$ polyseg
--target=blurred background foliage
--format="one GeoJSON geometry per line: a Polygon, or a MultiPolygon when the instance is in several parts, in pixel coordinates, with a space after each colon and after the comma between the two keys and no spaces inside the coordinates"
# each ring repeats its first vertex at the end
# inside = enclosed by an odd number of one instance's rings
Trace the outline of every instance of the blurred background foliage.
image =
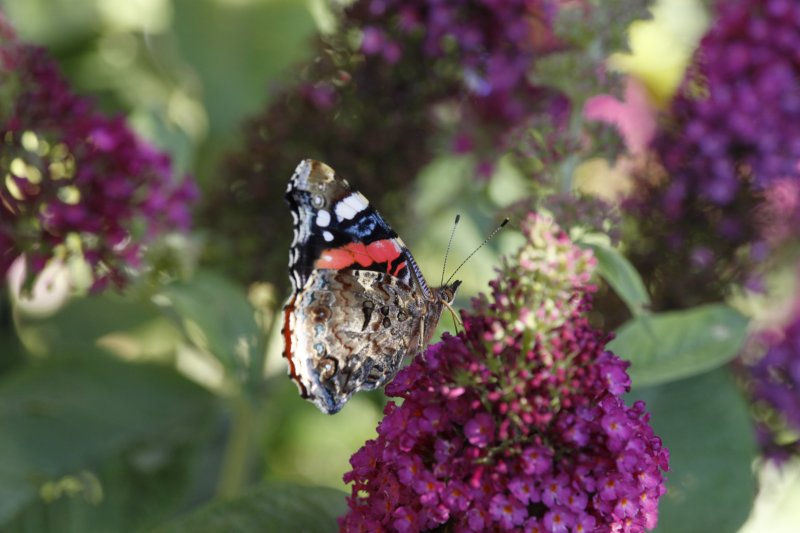
{"type": "MultiPolygon", "coordinates": [[[[381,392],[356,395],[342,413],[330,418],[299,398],[285,371],[275,315],[287,293],[286,256],[291,236],[290,215],[282,200],[286,182],[299,159],[310,156],[330,163],[375,202],[410,246],[431,283],[437,283],[453,217],[462,216],[450,261],[463,259],[501,219],[538,206],[595,231],[580,242],[596,251],[605,283],[596,322],[610,330],[620,327],[614,351],[633,360],[634,396],[647,400],[656,430],[673,453],[673,469],[658,531],[793,531],[799,497],[798,469],[754,468],[757,451],[746,403],[724,365],[740,352],[748,322],[728,306],[702,305],[687,313],[650,315],[719,301],[731,295],[697,277],[701,289],[674,294],[648,253],[646,237],[624,250],[647,280],[647,288],[619,250],[620,214],[587,202],[572,213],[560,193],[624,190],[624,180],[610,162],[624,148],[612,126],[582,120],[583,105],[591,95],[624,92],[621,71],[637,78],[662,108],[670,100],[709,21],[708,6],[692,0],[664,0],[648,15],[647,2],[588,2],[593,16],[570,10],[559,25],[560,53],[543,53],[530,77],[542,95],[566,94],[571,104],[556,125],[543,124],[503,148],[488,125],[473,128],[485,133],[495,154],[454,148],[462,121],[481,121],[452,107],[459,90],[445,66],[429,77],[430,62],[410,54],[390,69],[373,68],[347,46],[359,34],[336,19],[339,4],[316,0],[0,0],[0,5],[23,40],[47,47],[76,91],[88,94],[109,114],[123,114],[136,132],[170,154],[178,171],[194,174],[202,192],[192,235],[166,244],[154,257],[179,273],[169,285],[135,285],[126,292],[62,298],[57,277],[37,286],[35,301],[17,300],[9,289],[0,302],[0,531],[247,531],[328,530],[345,508],[342,477],[351,454],[374,434],[384,401],[381,392]],[[752,505],[757,475],[762,479],[764,498],[752,505]],[[422,103],[436,102],[429,112],[402,116],[422,103]],[[675,342],[653,346],[653,330],[675,342]],[[599,68],[610,56],[611,71],[599,68]]],[[[516,248],[521,236],[505,231],[464,266],[458,306],[485,288],[501,255],[516,248]]],[[[740,310],[773,310],[777,303],[734,297],[740,310]]],[[[779,293],[794,281],[775,275],[779,293]]]]}

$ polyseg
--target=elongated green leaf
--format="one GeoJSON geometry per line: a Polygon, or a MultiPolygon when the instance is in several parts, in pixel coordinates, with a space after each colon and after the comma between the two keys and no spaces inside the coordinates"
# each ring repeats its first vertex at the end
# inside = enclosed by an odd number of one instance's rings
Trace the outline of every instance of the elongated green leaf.
{"type": "Polygon", "coordinates": [[[611,245],[596,239],[585,239],[578,244],[592,250],[598,262],[597,269],[598,274],[606,281],[623,301],[634,316],[647,312],[651,303],[649,295],[639,274],[627,258],[611,245]]]}
{"type": "Polygon", "coordinates": [[[631,394],[632,399],[643,399],[652,415],[652,426],[670,452],[670,470],[667,474],[667,492],[660,500],[658,533],[710,532],[719,533],[735,533],[750,513],[755,489],[755,479],[751,466],[756,454],[755,440],[746,405],[726,369],[717,369],[698,376],[654,387],[638,389],[631,394]]]}
{"type": "Polygon", "coordinates": [[[659,384],[698,374],[725,364],[738,354],[746,337],[748,319],[728,306],[720,304],[712,304],[683,311],[641,316],[630,321],[620,328],[615,339],[608,345],[609,349],[632,363],[629,373],[635,387],[659,384]]]}
{"type": "Polygon", "coordinates": [[[246,297],[242,288],[217,275],[206,272],[197,274],[189,281],[169,285],[156,300],[163,307],[173,311],[188,337],[198,348],[210,353],[219,360],[231,376],[242,382],[247,382],[249,371],[260,372],[265,351],[264,347],[265,339],[255,320],[255,312],[246,297]]]}
{"type": "Polygon", "coordinates": [[[279,482],[267,482],[238,498],[228,501],[212,503],[182,518],[171,522],[155,529],[151,533],[212,533],[232,531],[239,533],[281,533],[285,532],[328,533],[337,529],[336,517],[343,514],[346,509],[345,493],[337,490],[323,487],[311,487],[279,482]]]}
{"type": "Polygon", "coordinates": [[[124,363],[105,356],[98,355],[84,358],[53,358],[11,373],[0,384],[0,521],[1,525],[36,497],[42,483],[94,466],[132,446],[153,440],[162,445],[176,445],[193,440],[211,418],[213,399],[207,392],[178,375],[174,370],[162,366],[124,363]]]}

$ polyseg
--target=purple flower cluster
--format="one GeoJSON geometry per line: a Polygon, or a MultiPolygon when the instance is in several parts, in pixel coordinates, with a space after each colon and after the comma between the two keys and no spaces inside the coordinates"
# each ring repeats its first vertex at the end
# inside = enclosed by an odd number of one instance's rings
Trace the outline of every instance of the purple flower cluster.
{"type": "Polygon", "coordinates": [[[696,194],[718,205],[727,205],[734,201],[738,191],[751,185],[758,189],[767,187],[779,179],[800,177],[800,95],[796,89],[800,83],[800,5],[789,0],[737,0],[718,3],[712,27],[703,39],[698,50],[696,69],[690,70],[682,93],[673,102],[672,111],[676,124],[675,130],[665,130],[655,141],[654,145],[671,177],[671,184],[664,198],[664,208],[678,218],[681,203],[696,194]]]}
{"type": "Polygon", "coordinates": [[[43,49],[18,42],[7,24],[3,23],[5,29],[0,36],[0,93],[4,98],[0,111],[0,174],[6,177],[0,189],[0,275],[4,274],[13,260],[22,253],[26,256],[32,276],[40,271],[50,258],[80,256],[93,268],[96,290],[111,281],[118,285],[125,284],[125,268],[138,266],[144,244],[163,232],[175,229],[186,230],[190,223],[189,206],[198,194],[194,181],[187,177],[178,180],[173,175],[168,156],[159,152],[137,137],[120,117],[109,118],[97,111],[90,101],[73,93],[54,62],[43,49]]]}
{"type": "Polygon", "coordinates": [[[787,212],[788,203],[764,205],[763,198],[782,201],[792,192],[785,184],[800,180],[800,52],[800,4],[787,0],[735,0],[717,2],[710,29],[703,38],[684,81],[651,145],[655,158],[654,164],[643,169],[627,209],[636,219],[639,241],[631,254],[637,268],[653,286],[655,306],[661,309],[683,308],[721,299],[731,282],[742,283],[752,276],[753,269],[773,250],[769,245],[800,237],[799,227],[788,222],[800,219],[800,204],[794,203],[793,212],[787,212]]]}
{"type": "Polygon", "coordinates": [[[668,453],[650,427],[643,402],[628,406],[621,397],[630,387],[626,363],[604,348],[609,337],[592,328],[586,318],[591,264],[553,223],[532,218],[525,229],[530,242],[504,268],[494,283],[492,297],[477,301],[474,313],[463,313],[464,331],[457,336],[447,336],[401,371],[385,392],[404,401],[388,403],[377,435],[351,458],[352,469],[344,478],[352,487],[348,514],[340,519],[340,531],[424,531],[443,527],[449,531],[517,531],[544,532],[643,531],[656,527],[659,499],[665,491],[663,473],[668,467],[668,453]],[[544,305],[552,299],[531,300],[533,286],[554,297],[572,286],[563,308],[544,305]],[[534,266],[550,266],[535,283],[524,279],[534,266]],[[543,252],[560,248],[567,256],[552,257],[543,252]]]}
{"type": "MultiPolygon", "coordinates": [[[[420,37],[424,54],[430,58],[454,57],[458,64],[458,76],[474,95],[484,97],[507,94],[526,84],[525,80],[537,53],[556,46],[556,41],[550,30],[557,11],[558,3],[550,0],[531,0],[485,1],[466,3],[450,0],[441,1],[421,0],[406,1],[394,0],[365,0],[358,3],[349,19],[360,21],[363,31],[361,50],[368,55],[379,55],[388,63],[396,63],[402,56],[404,47],[411,38],[420,37]]],[[[501,108],[513,115],[521,111],[506,107],[504,103],[501,108]]]]}
{"type": "Polygon", "coordinates": [[[362,31],[361,51],[368,57],[379,58],[390,65],[398,63],[409,50],[422,50],[424,76],[437,75],[443,82],[452,78],[459,86],[459,98],[464,104],[453,148],[459,153],[500,145],[511,146],[510,137],[517,128],[542,112],[548,112],[553,100],[562,101],[555,92],[534,84],[529,80],[536,57],[563,47],[552,31],[560,3],[553,0],[520,0],[471,2],[419,0],[362,0],[347,10],[346,20],[362,31]]]}
{"type": "Polygon", "coordinates": [[[762,333],[760,341],[766,348],[766,353],[748,368],[748,375],[757,421],[757,432],[762,450],[765,456],[779,462],[800,453],[800,315],[798,315],[782,330],[762,333]]]}

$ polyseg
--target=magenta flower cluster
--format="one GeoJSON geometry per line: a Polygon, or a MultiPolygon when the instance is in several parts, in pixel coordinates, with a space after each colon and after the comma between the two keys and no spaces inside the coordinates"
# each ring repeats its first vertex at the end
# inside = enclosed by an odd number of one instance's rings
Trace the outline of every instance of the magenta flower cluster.
{"type": "Polygon", "coordinates": [[[765,354],[749,367],[749,380],[757,418],[757,433],[764,456],[780,462],[800,452],[800,314],[781,330],[762,333],[760,341],[767,347],[765,354]]]}
{"type": "Polygon", "coordinates": [[[553,102],[564,103],[564,99],[530,81],[530,74],[537,58],[560,47],[561,43],[554,36],[553,29],[559,2],[552,0],[484,0],[476,2],[417,0],[362,0],[349,10],[347,18],[362,29],[361,51],[368,57],[377,57],[389,64],[398,63],[412,48],[414,56],[419,48],[427,69],[425,76],[434,75],[443,79],[454,78],[460,85],[460,98],[463,104],[460,134],[455,138],[454,149],[458,152],[469,152],[491,144],[491,138],[508,137],[515,129],[541,112],[550,113],[553,102]],[[473,122],[481,127],[463,128],[467,122],[473,122]]]}
{"type": "MultiPolygon", "coordinates": [[[[690,70],[681,94],[675,99],[671,111],[676,122],[675,127],[661,132],[654,145],[670,175],[671,185],[664,197],[664,209],[675,218],[681,217],[681,204],[697,195],[717,205],[731,205],[739,192],[751,186],[758,190],[766,188],[782,178],[800,179],[800,94],[797,90],[800,79],[800,4],[789,0],[736,0],[718,3],[712,26],[700,44],[695,68],[690,70]]],[[[728,234],[736,228],[727,228],[728,234]]]]}
{"type": "Polygon", "coordinates": [[[6,176],[0,190],[0,276],[17,256],[24,254],[34,274],[52,257],[82,256],[93,269],[96,289],[108,283],[125,284],[125,270],[139,265],[144,244],[164,231],[189,229],[190,220],[189,207],[199,192],[190,177],[177,178],[172,172],[169,158],[136,136],[121,117],[110,118],[98,112],[90,101],[73,93],[54,62],[43,49],[18,42],[0,14],[0,22],[5,29],[0,37],[0,90],[5,100],[0,107],[0,174],[6,176]]]}
{"type": "MultiPolygon", "coordinates": [[[[663,473],[668,467],[668,453],[650,427],[643,402],[626,405],[621,396],[631,387],[626,363],[604,348],[609,337],[591,327],[585,315],[589,308],[587,277],[585,253],[571,245],[572,257],[545,257],[534,238],[502,269],[491,298],[483,298],[472,313],[463,313],[464,331],[457,336],[447,336],[401,371],[385,392],[403,401],[388,403],[375,440],[371,440],[351,458],[352,470],[343,478],[352,485],[348,514],[340,519],[340,531],[426,531],[444,527],[448,531],[518,531],[543,532],[644,531],[656,527],[659,499],[665,491],[663,473]],[[572,272],[573,292],[563,314],[534,307],[519,276],[533,264],[551,264],[550,274],[540,278],[539,287],[548,292],[547,278],[562,284],[571,277],[550,276],[565,267],[572,272]],[[526,308],[543,319],[520,329],[530,319],[522,317],[513,324],[503,318],[526,308]]],[[[546,234],[550,243],[563,244],[569,240],[553,225],[533,218],[527,222],[527,237],[546,234]]]]}

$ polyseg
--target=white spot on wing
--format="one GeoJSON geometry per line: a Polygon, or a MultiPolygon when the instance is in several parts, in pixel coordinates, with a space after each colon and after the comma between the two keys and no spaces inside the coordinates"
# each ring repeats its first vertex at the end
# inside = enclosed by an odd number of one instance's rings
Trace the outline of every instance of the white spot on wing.
{"type": "Polygon", "coordinates": [[[335,212],[339,221],[341,221],[345,219],[349,220],[355,217],[357,213],[351,206],[344,201],[338,202],[335,207],[335,212]]]}
{"type": "Polygon", "coordinates": [[[327,227],[330,222],[330,213],[325,210],[321,210],[317,212],[316,223],[319,227],[327,227]]]}
{"type": "Polygon", "coordinates": [[[350,195],[343,200],[350,204],[357,212],[362,210],[366,208],[369,204],[368,200],[362,194],[357,192],[350,195]]]}
{"type": "Polygon", "coordinates": [[[326,230],[326,231],[323,232],[323,238],[328,242],[332,241],[334,237],[333,237],[332,233],[326,230]]]}
{"type": "Polygon", "coordinates": [[[364,196],[359,193],[353,193],[348,196],[335,205],[335,212],[340,222],[345,219],[349,220],[353,219],[359,212],[367,208],[368,202],[364,196]]]}
{"type": "Polygon", "coordinates": [[[352,196],[355,196],[363,205],[362,209],[367,207],[369,204],[369,202],[365,196],[359,192],[357,192],[352,196]]]}

